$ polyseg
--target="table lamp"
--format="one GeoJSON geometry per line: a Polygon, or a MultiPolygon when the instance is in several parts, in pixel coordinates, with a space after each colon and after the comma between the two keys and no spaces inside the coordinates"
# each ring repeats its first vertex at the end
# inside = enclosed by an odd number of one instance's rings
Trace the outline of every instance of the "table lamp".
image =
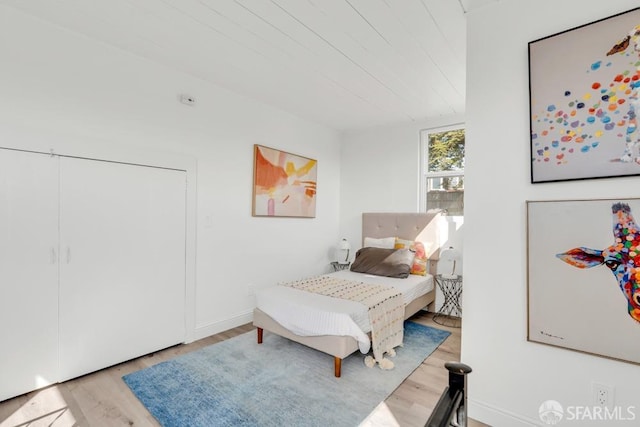
{"type": "Polygon", "coordinates": [[[347,239],[343,238],[337,246],[336,255],[336,261],[340,264],[349,264],[349,258],[350,254],[351,246],[347,240],[347,239]]]}
{"type": "Polygon", "coordinates": [[[442,274],[443,277],[448,278],[457,278],[458,276],[456,272],[457,261],[460,261],[461,257],[461,253],[457,250],[450,246],[449,248],[445,249],[440,252],[440,261],[444,261],[444,268],[446,269],[447,273],[442,274]],[[450,267],[451,274],[448,272],[450,267]]]}

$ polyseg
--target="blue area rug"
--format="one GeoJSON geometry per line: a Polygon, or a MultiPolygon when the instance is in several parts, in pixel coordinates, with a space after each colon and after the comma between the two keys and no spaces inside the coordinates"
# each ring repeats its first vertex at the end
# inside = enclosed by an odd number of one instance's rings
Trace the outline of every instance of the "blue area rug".
{"type": "Polygon", "coordinates": [[[165,427],[194,426],[356,426],[365,419],[376,406],[387,397],[449,336],[449,332],[421,325],[414,322],[405,322],[404,346],[397,348],[397,356],[392,359],[396,366],[393,370],[383,371],[377,367],[369,368],[363,364],[364,355],[357,352],[342,361],[342,378],[335,378],[333,374],[333,357],[264,331],[264,344],[257,344],[255,330],[125,376],[124,381],[155,418],[165,427]]]}

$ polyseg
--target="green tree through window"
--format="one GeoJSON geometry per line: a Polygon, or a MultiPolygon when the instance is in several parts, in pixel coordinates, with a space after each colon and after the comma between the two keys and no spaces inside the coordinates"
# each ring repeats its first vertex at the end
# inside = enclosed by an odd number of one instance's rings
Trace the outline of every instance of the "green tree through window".
{"type": "Polygon", "coordinates": [[[426,209],[439,208],[446,209],[450,215],[463,215],[465,143],[465,130],[460,126],[428,130],[422,132],[422,144],[424,156],[422,165],[423,177],[422,206],[426,209]]]}
{"type": "Polygon", "coordinates": [[[437,133],[430,133],[428,141],[429,159],[429,171],[435,172],[438,171],[460,171],[464,170],[465,145],[465,133],[462,128],[457,130],[448,131],[437,133]]]}

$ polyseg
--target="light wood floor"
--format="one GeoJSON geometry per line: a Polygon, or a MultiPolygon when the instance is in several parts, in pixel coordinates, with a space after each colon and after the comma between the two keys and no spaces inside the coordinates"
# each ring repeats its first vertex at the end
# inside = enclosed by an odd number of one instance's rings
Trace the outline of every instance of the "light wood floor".
{"type": "MultiPolygon", "coordinates": [[[[176,346],[75,379],[8,400],[0,402],[0,427],[30,427],[49,426],[53,427],[86,426],[96,427],[109,426],[155,426],[159,425],[126,386],[121,377],[127,374],[206,346],[225,340],[254,329],[250,323],[189,344],[176,346]]],[[[433,322],[431,313],[421,312],[411,319],[417,322],[451,331],[451,336],[432,354],[363,422],[362,426],[407,427],[424,425],[448,381],[448,374],[443,364],[448,361],[460,361],[460,329],[444,327],[433,322]]],[[[327,356],[327,374],[332,375],[333,367],[332,358],[327,356]]],[[[471,420],[468,427],[480,427],[485,425],[471,420]]]]}

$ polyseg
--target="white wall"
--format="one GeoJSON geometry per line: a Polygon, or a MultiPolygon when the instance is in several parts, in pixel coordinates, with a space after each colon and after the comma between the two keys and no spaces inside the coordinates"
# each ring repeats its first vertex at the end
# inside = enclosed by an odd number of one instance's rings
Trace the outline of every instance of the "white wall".
{"type": "MultiPolygon", "coordinates": [[[[343,135],[340,204],[340,235],[349,240],[354,248],[360,248],[362,240],[361,231],[361,216],[363,212],[419,212],[420,172],[420,131],[422,130],[464,122],[463,116],[453,116],[401,126],[375,128],[363,131],[348,132],[343,135]]],[[[460,217],[450,217],[442,224],[441,233],[444,240],[440,243],[444,246],[452,245],[462,250],[462,222],[460,217]]],[[[437,300],[438,306],[443,300],[438,291],[437,300]]]]}
{"type": "Polygon", "coordinates": [[[339,238],[340,140],[338,133],[281,111],[79,35],[66,31],[5,7],[0,8],[0,146],[103,158],[188,169],[190,251],[188,255],[188,304],[190,339],[202,337],[250,321],[254,301],[248,292],[248,285],[265,286],[275,282],[328,271],[329,249],[339,238]],[[251,211],[253,146],[256,142],[319,160],[317,217],[313,219],[252,218],[251,211]],[[181,92],[196,97],[196,105],[192,107],[177,102],[181,92]]]}
{"type": "MultiPolygon", "coordinates": [[[[530,184],[530,171],[527,42],[636,7],[638,2],[631,0],[605,2],[594,0],[550,0],[530,1],[510,0],[495,3],[467,14],[468,26],[467,143],[465,185],[465,251],[463,309],[462,360],[473,368],[469,381],[470,416],[495,426],[539,425],[538,409],[542,402],[552,399],[566,406],[592,405],[591,381],[615,386],[615,404],[622,406],[635,405],[637,416],[640,411],[636,384],[640,378],[640,366],[624,363],[526,341],[527,328],[525,200],[624,197],[637,196],[638,178],[539,184],[530,184]]],[[[561,425],[615,425],[611,423],[565,421],[561,425]]],[[[601,316],[596,307],[585,307],[585,316],[601,316]]],[[[623,422],[619,425],[637,425],[637,421],[623,422]]]]}

